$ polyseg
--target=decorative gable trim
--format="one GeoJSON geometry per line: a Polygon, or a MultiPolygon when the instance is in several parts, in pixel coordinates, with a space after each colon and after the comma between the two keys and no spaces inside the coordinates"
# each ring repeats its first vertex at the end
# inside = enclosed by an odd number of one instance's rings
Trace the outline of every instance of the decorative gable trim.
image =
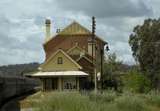
{"type": "Polygon", "coordinates": [[[76,61],[78,61],[82,58],[86,59],[88,61],[93,64],[93,62],[85,56],[83,56],[79,57],[76,61]]]}
{"type": "Polygon", "coordinates": [[[52,53],[54,54],[50,56],[47,60],[48,61],[46,61],[42,64],[41,64],[39,68],[40,68],[40,69],[50,61],[56,54],[60,52],[64,55],[73,63],[80,69],[82,69],[82,67],[75,61],[67,54],[61,49],[59,49],[54,53],[52,53]]]}
{"type": "MultiPolygon", "coordinates": [[[[84,51],[82,48],[80,48],[77,44],[71,48],[66,52],[69,53],[76,48],[77,48],[82,51],[84,51]]],[[[85,52],[85,53],[86,53],[87,52],[85,52]]]]}
{"type": "Polygon", "coordinates": [[[91,64],[92,62],[88,57],[84,56],[89,53],[87,52],[77,45],[76,45],[74,46],[67,51],[67,53],[69,53],[76,48],[77,48],[82,51],[83,51],[83,54],[85,55],[80,55],[80,57],[75,61],[79,61],[82,57],[83,58],[90,62],[91,64]]]}

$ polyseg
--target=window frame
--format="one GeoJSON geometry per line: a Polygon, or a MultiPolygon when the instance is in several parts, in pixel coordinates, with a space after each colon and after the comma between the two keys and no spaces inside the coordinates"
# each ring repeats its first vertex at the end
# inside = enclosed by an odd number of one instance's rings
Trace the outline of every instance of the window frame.
{"type": "Polygon", "coordinates": [[[62,57],[58,57],[57,60],[57,64],[63,64],[63,58],[62,57]]]}

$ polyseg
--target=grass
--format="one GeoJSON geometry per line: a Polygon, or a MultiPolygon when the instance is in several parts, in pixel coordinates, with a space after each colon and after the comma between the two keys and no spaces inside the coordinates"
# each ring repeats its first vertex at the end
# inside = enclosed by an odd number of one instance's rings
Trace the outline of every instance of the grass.
{"type": "Polygon", "coordinates": [[[120,94],[115,93],[117,92],[109,91],[105,91],[102,93],[95,94],[92,92],[85,94],[81,94],[77,92],[39,92],[34,95],[33,95],[28,98],[27,97],[27,101],[30,101],[30,105],[35,108],[34,111],[160,111],[160,94],[158,93],[141,94],[126,93],[120,94]]]}

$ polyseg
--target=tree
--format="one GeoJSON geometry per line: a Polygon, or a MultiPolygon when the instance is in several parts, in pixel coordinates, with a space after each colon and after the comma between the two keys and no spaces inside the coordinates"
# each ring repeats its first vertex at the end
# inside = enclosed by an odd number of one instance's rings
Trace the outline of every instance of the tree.
{"type": "Polygon", "coordinates": [[[135,69],[131,69],[133,70],[128,71],[128,74],[126,74],[123,81],[124,83],[125,89],[126,89],[132,92],[142,93],[146,93],[150,91],[151,87],[150,81],[147,77],[137,70],[135,69]]]}
{"type": "Polygon", "coordinates": [[[116,71],[120,70],[120,66],[122,65],[122,62],[117,60],[117,57],[115,53],[112,53],[108,55],[108,59],[105,61],[104,66],[105,67],[104,70],[105,75],[110,76],[112,76],[116,71]]]}
{"type": "Polygon", "coordinates": [[[130,35],[129,42],[130,45],[133,53],[133,55],[135,59],[139,64],[140,66],[140,70],[145,73],[146,73],[146,76],[151,80],[153,88],[157,88],[160,86],[158,86],[160,82],[160,19],[156,20],[157,19],[146,19],[142,25],[138,25],[133,29],[133,33],[130,35]]]}
{"type": "Polygon", "coordinates": [[[119,71],[122,64],[122,62],[117,60],[117,57],[115,53],[110,53],[112,54],[109,54],[105,62],[104,63],[104,82],[103,80],[104,84],[103,82],[103,88],[107,88],[110,87],[111,89],[113,86],[116,91],[118,87],[118,82],[120,82],[116,79],[118,78],[115,78],[115,73],[116,75],[117,71],[119,71]]]}

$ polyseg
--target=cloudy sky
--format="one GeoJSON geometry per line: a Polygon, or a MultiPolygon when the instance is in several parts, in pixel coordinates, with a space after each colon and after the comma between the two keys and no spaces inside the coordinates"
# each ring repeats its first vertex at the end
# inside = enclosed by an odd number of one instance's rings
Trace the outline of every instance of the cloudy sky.
{"type": "Polygon", "coordinates": [[[90,29],[91,29],[91,17],[95,15],[97,24],[96,31],[97,35],[101,36],[104,40],[108,41],[110,49],[110,53],[115,52],[120,60],[123,60],[124,63],[131,64],[135,63],[133,58],[131,52],[130,48],[128,44],[128,38],[132,31],[134,26],[138,24],[142,24],[144,19],[149,18],[158,18],[160,14],[160,9],[159,11],[160,4],[160,0],[77,0],[79,1],[73,0],[0,0],[0,65],[15,64],[34,62],[44,62],[44,52],[42,46],[44,39],[44,20],[48,17],[52,19],[52,33],[54,34],[56,29],[58,28],[62,29],[74,20],[78,21],[80,23],[90,29]]]}

